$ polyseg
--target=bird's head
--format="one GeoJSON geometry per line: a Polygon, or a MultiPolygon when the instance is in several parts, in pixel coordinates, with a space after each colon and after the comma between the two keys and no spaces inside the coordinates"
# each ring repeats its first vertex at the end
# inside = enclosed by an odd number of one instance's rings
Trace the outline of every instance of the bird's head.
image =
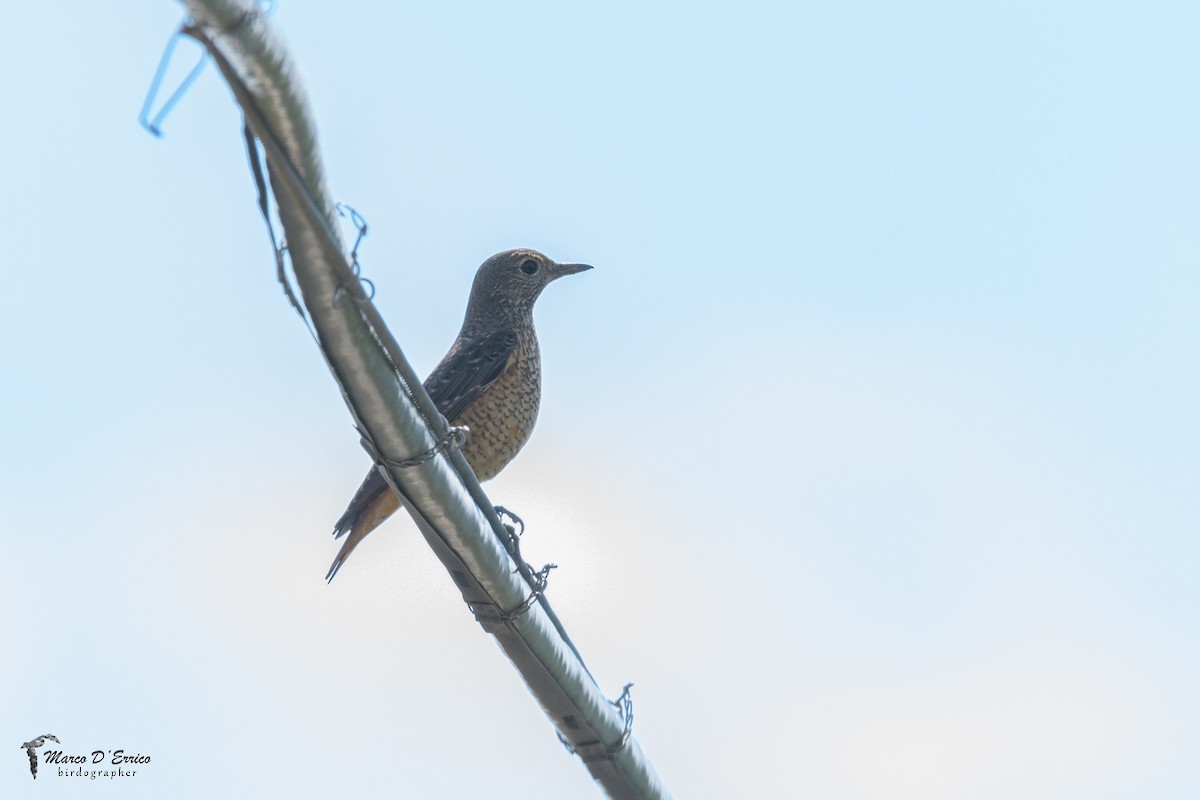
{"type": "Polygon", "coordinates": [[[591,269],[591,265],[575,263],[559,263],[536,251],[528,249],[516,249],[499,253],[487,259],[478,269],[473,285],[467,311],[467,321],[496,320],[516,323],[531,314],[534,303],[546,285],[558,278],[591,269]]]}

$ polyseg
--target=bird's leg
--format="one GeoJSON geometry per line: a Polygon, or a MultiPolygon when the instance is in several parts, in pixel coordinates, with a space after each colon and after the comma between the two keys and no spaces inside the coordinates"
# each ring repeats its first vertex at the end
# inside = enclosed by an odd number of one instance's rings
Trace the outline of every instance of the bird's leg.
{"type": "Polygon", "coordinates": [[[517,564],[518,569],[523,562],[520,552],[520,537],[524,534],[525,524],[521,518],[503,506],[498,505],[493,508],[508,535],[505,543],[509,553],[517,564]]]}

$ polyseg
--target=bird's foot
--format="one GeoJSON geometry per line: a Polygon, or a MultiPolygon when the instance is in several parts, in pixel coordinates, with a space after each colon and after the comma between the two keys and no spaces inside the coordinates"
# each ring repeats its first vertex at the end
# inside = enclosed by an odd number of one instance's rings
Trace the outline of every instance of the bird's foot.
{"type": "Polygon", "coordinates": [[[494,510],[507,534],[505,543],[506,548],[518,566],[524,562],[520,554],[520,538],[524,533],[525,525],[522,519],[504,506],[496,505],[494,510]]]}
{"type": "Polygon", "coordinates": [[[521,518],[510,510],[501,505],[496,505],[494,510],[503,525],[509,530],[512,535],[519,537],[523,535],[525,528],[525,524],[521,518]],[[519,527],[519,531],[511,524],[507,520],[511,520],[515,525],[519,527]]]}

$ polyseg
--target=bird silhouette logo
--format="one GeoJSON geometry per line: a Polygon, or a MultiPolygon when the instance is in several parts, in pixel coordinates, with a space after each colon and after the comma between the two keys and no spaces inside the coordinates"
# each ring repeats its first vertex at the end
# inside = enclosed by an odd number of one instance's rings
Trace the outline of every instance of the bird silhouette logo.
{"type": "Polygon", "coordinates": [[[25,750],[29,758],[31,775],[36,779],[38,768],[38,757],[37,750],[45,744],[46,739],[60,744],[60,740],[55,736],[51,734],[45,734],[26,742],[21,745],[25,750]]]}

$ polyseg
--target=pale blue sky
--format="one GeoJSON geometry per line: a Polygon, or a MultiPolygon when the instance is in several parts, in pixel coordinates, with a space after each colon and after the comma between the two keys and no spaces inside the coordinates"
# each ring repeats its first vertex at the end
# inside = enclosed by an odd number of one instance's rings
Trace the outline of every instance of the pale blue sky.
{"type": "MultiPolygon", "coordinates": [[[[372,228],[360,254],[380,307],[419,373],[430,370],[455,335],[474,268],[492,251],[526,245],[597,269],[552,287],[537,309],[546,375],[542,415],[532,444],[488,492],[526,517],[529,560],[558,562],[549,595],[607,691],[635,681],[636,733],[677,797],[1047,800],[1185,799],[1200,795],[1200,543],[1200,379],[1200,224],[1200,9],[1193,3],[556,3],[328,4],[285,0],[274,15],[307,81],[333,192],[365,214],[372,228]]],[[[330,587],[321,578],[337,547],[327,534],[368,464],[322,360],[279,292],[242,149],[239,117],[215,70],[207,71],[153,139],[135,117],[180,5],[163,2],[22,4],[0,31],[5,113],[0,138],[7,311],[0,318],[0,503],[10,562],[1,588],[0,731],[12,747],[0,767],[0,795],[58,797],[592,797],[598,795],[410,525],[397,519],[369,539],[330,587]],[[119,786],[28,773],[18,743],[49,729],[72,751],[124,747],[153,756],[143,774],[119,786]]]]}

